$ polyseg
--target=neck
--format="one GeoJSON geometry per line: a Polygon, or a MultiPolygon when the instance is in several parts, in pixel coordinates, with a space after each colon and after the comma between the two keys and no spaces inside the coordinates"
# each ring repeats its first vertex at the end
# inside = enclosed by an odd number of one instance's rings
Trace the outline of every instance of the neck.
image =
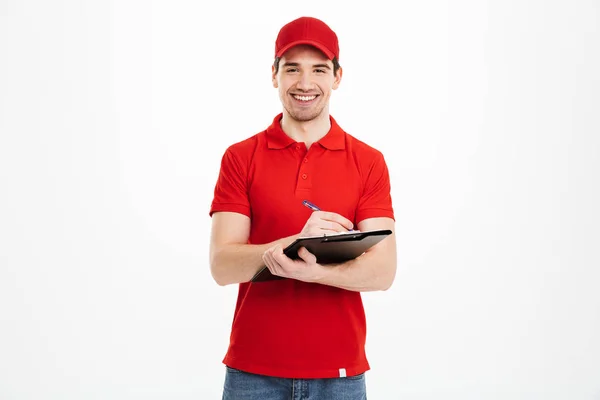
{"type": "Polygon", "coordinates": [[[331,128],[331,124],[328,111],[326,109],[317,117],[308,121],[299,121],[294,119],[284,110],[280,124],[283,131],[294,140],[298,142],[304,142],[308,148],[327,134],[331,128]]]}

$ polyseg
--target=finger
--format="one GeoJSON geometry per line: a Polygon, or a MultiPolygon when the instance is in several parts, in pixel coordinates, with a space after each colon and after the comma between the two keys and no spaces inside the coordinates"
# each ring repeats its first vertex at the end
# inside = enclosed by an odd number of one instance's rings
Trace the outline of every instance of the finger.
{"type": "Polygon", "coordinates": [[[274,261],[272,254],[272,249],[269,249],[264,253],[262,258],[264,263],[272,274],[277,275],[279,274],[278,268],[278,264],[274,261]]]}
{"type": "Polygon", "coordinates": [[[340,228],[336,229],[333,227],[332,223],[325,220],[319,218],[315,218],[315,219],[311,221],[309,220],[301,233],[302,236],[319,236],[331,234],[335,234],[340,232],[340,228]]]}
{"type": "Polygon", "coordinates": [[[338,234],[338,233],[346,231],[343,227],[342,229],[335,230],[331,229],[322,229],[319,231],[319,235],[323,235],[325,236],[327,235],[338,234]]]}
{"type": "Polygon", "coordinates": [[[276,245],[272,250],[270,254],[270,255],[274,261],[275,260],[277,262],[284,259],[281,257],[285,257],[284,252],[283,254],[283,249],[280,245],[276,245]]]}
{"type": "Polygon", "coordinates": [[[347,228],[344,226],[340,224],[335,222],[331,222],[330,224],[331,229],[335,231],[336,233],[345,232],[346,232],[352,228],[347,228]]]}
{"type": "Polygon", "coordinates": [[[348,219],[339,214],[332,212],[321,212],[321,219],[328,221],[332,224],[327,228],[334,229],[339,226],[347,230],[351,230],[353,227],[353,223],[348,219]]]}
{"type": "Polygon", "coordinates": [[[318,223],[319,233],[323,234],[325,233],[329,234],[330,233],[335,233],[346,232],[350,229],[348,229],[344,226],[336,222],[325,220],[320,220],[319,225],[318,223]]]}
{"type": "Polygon", "coordinates": [[[305,262],[309,264],[315,264],[316,262],[316,256],[309,251],[309,250],[304,247],[302,247],[298,250],[298,254],[301,259],[305,262]]]}
{"type": "Polygon", "coordinates": [[[272,254],[273,261],[279,266],[277,267],[283,270],[283,264],[286,262],[287,256],[284,255],[283,252],[279,253],[280,252],[276,252],[272,254]]]}
{"type": "MultiPolygon", "coordinates": [[[[343,225],[335,221],[330,220],[320,217],[316,218],[308,224],[310,231],[317,231],[318,233],[322,233],[326,232],[331,233],[344,232],[350,229],[343,225]]],[[[322,214],[324,218],[327,215],[322,214]]]]}

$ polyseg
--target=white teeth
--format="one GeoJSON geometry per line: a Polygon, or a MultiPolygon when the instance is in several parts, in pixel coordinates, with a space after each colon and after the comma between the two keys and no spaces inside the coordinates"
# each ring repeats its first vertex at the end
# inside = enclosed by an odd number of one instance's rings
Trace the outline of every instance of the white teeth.
{"type": "Polygon", "coordinates": [[[294,99],[295,98],[302,101],[310,101],[316,98],[316,95],[310,96],[306,96],[294,95],[294,99]]]}

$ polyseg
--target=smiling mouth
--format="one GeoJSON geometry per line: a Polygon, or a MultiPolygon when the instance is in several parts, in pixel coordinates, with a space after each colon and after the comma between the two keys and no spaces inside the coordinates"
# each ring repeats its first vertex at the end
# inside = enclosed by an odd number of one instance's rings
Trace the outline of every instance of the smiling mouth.
{"type": "Polygon", "coordinates": [[[292,95],[293,98],[299,101],[304,102],[309,102],[313,100],[318,96],[316,95],[292,95]]]}

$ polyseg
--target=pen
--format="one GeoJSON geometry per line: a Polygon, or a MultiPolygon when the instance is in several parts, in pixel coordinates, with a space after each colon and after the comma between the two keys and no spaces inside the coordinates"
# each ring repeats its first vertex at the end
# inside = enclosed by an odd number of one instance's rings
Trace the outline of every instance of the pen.
{"type": "Polygon", "coordinates": [[[304,199],[303,204],[304,205],[310,209],[314,211],[321,211],[321,209],[315,205],[304,199]]]}
{"type": "MultiPolygon", "coordinates": [[[[321,211],[321,209],[315,205],[310,202],[306,200],[305,199],[302,203],[308,208],[314,211],[321,211]]],[[[350,232],[355,232],[355,230],[351,229],[347,231],[350,232]]]]}

